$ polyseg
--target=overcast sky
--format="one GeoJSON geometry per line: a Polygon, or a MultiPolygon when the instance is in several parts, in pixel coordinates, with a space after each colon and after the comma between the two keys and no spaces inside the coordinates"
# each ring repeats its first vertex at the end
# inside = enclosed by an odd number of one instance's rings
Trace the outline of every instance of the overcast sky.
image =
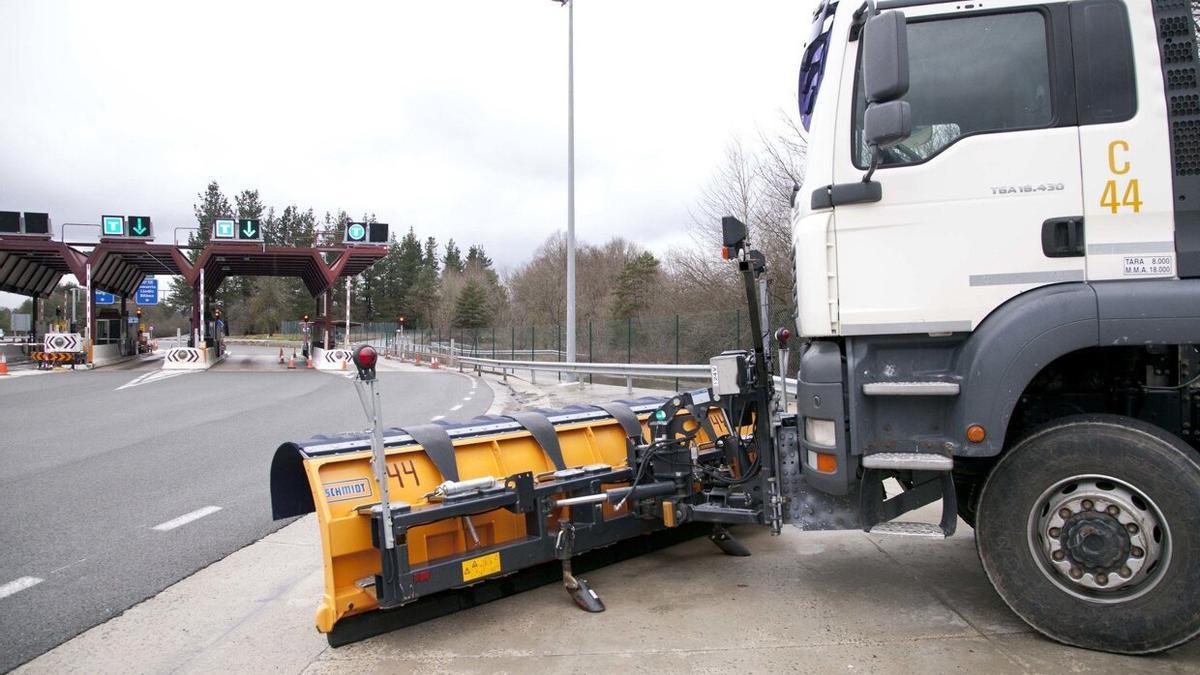
{"type": "MultiPolygon", "coordinates": [[[[170,242],[174,226],[195,226],[191,205],[209,180],[217,180],[230,198],[243,188],[258,188],[266,204],[375,214],[394,230],[483,245],[502,269],[518,265],[547,236],[566,227],[567,10],[551,0],[443,0],[376,2],[57,2],[49,0],[0,0],[0,210],[49,211],[54,222],[96,223],[103,213],[150,215],[160,242],[170,242]]],[[[577,235],[596,243],[620,234],[659,252],[681,240],[691,207],[733,138],[754,139],[795,106],[796,74],[811,3],[806,0],[576,0],[576,127],[577,235]]],[[[88,237],[85,230],[68,230],[69,240],[88,237]]],[[[0,303],[15,304],[19,297],[0,293],[0,303]]]]}

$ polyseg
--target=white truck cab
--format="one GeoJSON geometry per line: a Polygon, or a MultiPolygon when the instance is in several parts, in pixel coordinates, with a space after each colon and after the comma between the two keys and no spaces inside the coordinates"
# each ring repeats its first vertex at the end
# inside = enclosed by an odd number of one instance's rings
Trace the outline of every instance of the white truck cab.
{"type": "Polygon", "coordinates": [[[857,504],[862,527],[872,531],[947,534],[953,530],[952,514],[937,528],[895,523],[893,517],[938,498],[975,528],[983,566],[1002,597],[1034,628],[1070,644],[1130,653],[1164,650],[1200,633],[1200,377],[1200,102],[1195,26],[1189,4],[1180,0],[983,1],[882,0],[877,3],[818,0],[800,72],[799,103],[809,142],[806,176],[793,213],[799,334],[808,341],[800,360],[797,431],[802,479],[817,497],[790,506],[791,523],[810,529],[846,526],[822,515],[857,504]],[[908,495],[899,501],[882,497],[882,479],[898,478],[908,495]]]}

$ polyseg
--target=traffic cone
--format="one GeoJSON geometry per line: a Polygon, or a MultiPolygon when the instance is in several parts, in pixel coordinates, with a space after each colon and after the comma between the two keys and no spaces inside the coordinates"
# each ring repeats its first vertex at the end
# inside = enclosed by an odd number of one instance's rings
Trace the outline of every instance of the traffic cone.
{"type": "Polygon", "coordinates": [[[279,363],[282,364],[285,362],[284,350],[281,346],[279,356],[279,363]]]}
{"type": "Polygon", "coordinates": [[[311,354],[310,354],[307,359],[307,363],[306,368],[308,369],[312,369],[314,368],[314,364],[312,359],[311,354]]]}
{"type": "Polygon", "coordinates": [[[440,368],[440,363],[438,357],[432,357],[430,365],[431,369],[436,369],[440,368]]]}
{"type": "Polygon", "coordinates": [[[0,353],[0,376],[8,375],[8,368],[6,356],[2,353],[0,353]]]}
{"type": "Polygon", "coordinates": [[[296,369],[295,360],[295,352],[294,350],[291,357],[288,361],[287,368],[290,369],[296,369]]]}

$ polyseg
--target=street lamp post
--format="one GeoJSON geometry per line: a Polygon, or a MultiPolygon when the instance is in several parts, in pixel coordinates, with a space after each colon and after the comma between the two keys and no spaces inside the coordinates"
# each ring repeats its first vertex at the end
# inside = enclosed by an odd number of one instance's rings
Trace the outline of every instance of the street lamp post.
{"type": "MultiPolygon", "coordinates": [[[[576,305],[575,240],[574,122],[573,49],[573,10],[574,0],[553,0],[568,8],[568,200],[567,255],[567,309],[566,362],[572,363],[576,362],[576,305]]],[[[573,380],[574,376],[570,374],[569,379],[573,380]]]]}

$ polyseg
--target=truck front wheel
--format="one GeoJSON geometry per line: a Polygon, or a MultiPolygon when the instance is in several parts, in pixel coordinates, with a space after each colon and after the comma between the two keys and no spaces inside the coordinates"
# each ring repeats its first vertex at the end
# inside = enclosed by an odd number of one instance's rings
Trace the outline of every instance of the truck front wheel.
{"type": "Polygon", "coordinates": [[[1180,645],[1200,633],[1200,471],[1195,451],[1171,433],[1140,421],[1113,415],[1087,415],[1057,419],[1026,437],[999,460],[986,481],[979,499],[976,534],[978,552],[985,572],[999,595],[1018,616],[1039,632],[1068,645],[1125,654],[1149,654],[1180,645]]]}

